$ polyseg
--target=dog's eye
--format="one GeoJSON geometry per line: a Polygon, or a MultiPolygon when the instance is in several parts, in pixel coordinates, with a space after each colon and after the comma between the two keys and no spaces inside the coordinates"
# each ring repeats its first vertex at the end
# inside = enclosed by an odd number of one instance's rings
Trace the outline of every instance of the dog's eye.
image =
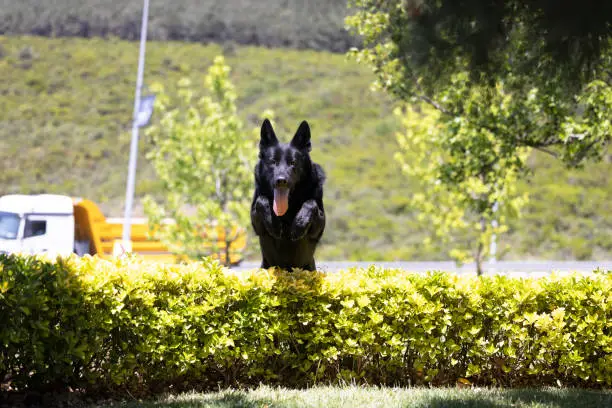
{"type": "Polygon", "coordinates": [[[295,160],[293,159],[288,159],[287,161],[288,165],[293,166],[295,164],[295,160]]]}

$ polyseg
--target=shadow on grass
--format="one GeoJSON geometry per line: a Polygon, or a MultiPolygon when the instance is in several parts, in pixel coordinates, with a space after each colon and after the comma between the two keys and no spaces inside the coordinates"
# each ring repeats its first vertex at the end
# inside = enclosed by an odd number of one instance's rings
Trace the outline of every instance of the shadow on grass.
{"type": "Polygon", "coordinates": [[[530,389],[513,389],[505,390],[504,393],[509,400],[513,400],[525,404],[535,404],[537,403],[554,407],[612,407],[612,393],[608,391],[600,391],[581,389],[564,388],[564,389],[547,388],[538,390],[530,389]]]}
{"type": "MultiPolygon", "coordinates": [[[[578,389],[509,389],[507,390],[489,390],[484,392],[467,390],[459,394],[445,396],[435,395],[425,399],[423,406],[431,408],[491,408],[514,407],[525,408],[529,407],[538,408],[589,408],[612,407],[612,393],[578,389]]],[[[420,406],[408,403],[404,408],[420,406]]]]}
{"type": "Polygon", "coordinates": [[[274,403],[272,399],[263,399],[248,395],[248,392],[236,391],[227,392],[212,394],[183,394],[178,396],[161,399],[157,401],[153,401],[137,403],[135,402],[116,405],[110,405],[107,407],[138,408],[193,408],[197,407],[216,408],[259,408],[266,407],[272,404],[275,407],[283,406],[274,403]]]}
{"type": "Polygon", "coordinates": [[[341,407],[356,408],[374,407],[429,408],[497,408],[505,407],[524,408],[595,408],[612,407],[612,393],[577,389],[513,389],[505,390],[485,389],[467,390],[445,389],[409,389],[401,390],[400,394],[392,397],[384,392],[357,388],[348,396],[338,397],[342,390],[313,391],[305,391],[298,396],[294,392],[287,390],[290,395],[279,398],[284,392],[273,392],[264,396],[249,391],[223,391],[219,393],[203,394],[185,394],[142,403],[113,404],[112,407],[136,408],[192,408],[199,407],[222,408],[296,408],[306,406],[316,408],[341,407]]]}

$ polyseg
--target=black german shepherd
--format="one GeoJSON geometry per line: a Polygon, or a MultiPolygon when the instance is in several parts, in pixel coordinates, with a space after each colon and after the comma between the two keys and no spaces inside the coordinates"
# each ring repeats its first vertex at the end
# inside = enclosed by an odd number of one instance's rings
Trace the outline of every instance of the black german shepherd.
{"type": "Polygon", "coordinates": [[[261,268],[277,267],[290,271],[292,267],[312,271],[316,270],[314,255],[316,247],[322,236],[325,226],[325,216],[323,202],[323,184],[326,176],[321,166],[312,162],[309,153],[311,149],[311,135],[308,123],[303,121],[289,144],[280,144],[269,120],[265,119],[262,125],[259,147],[259,160],[255,167],[255,190],[251,208],[251,220],[255,233],[259,236],[262,258],[261,268]]]}

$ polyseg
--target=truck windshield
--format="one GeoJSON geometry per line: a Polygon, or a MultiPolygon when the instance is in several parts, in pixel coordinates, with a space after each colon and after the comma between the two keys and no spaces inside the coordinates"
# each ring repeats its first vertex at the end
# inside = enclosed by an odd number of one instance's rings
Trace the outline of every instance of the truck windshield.
{"type": "Polygon", "coordinates": [[[0,239],[16,239],[19,229],[20,222],[20,218],[18,214],[4,212],[0,212],[0,239]]]}

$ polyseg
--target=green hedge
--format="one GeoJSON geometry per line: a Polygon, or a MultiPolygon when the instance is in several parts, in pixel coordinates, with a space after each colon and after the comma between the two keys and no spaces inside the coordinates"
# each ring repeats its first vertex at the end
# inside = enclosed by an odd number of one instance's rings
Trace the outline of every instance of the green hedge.
{"type": "Polygon", "coordinates": [[[106,261],[88,257],[58,260],[0,255],[0,378],[14,390],[74,387],[93,391],[125,389],[142,394],[169,389],[232,386],[264,383],[294,386],[345,381],[392,385],[425,384],[439,385],[454,384],[463,377],[474,384],[513,386],[560,384],[567,386],[595,387],[612,386],[612,273],[521,280],[500,276],[475,278],[435,272],[424,275],[374,268],[330,274],[303,272],[260,271],[242,274],[225,270],[213,262],[168,266],[145,264],[135,259],[106,261]]]}

